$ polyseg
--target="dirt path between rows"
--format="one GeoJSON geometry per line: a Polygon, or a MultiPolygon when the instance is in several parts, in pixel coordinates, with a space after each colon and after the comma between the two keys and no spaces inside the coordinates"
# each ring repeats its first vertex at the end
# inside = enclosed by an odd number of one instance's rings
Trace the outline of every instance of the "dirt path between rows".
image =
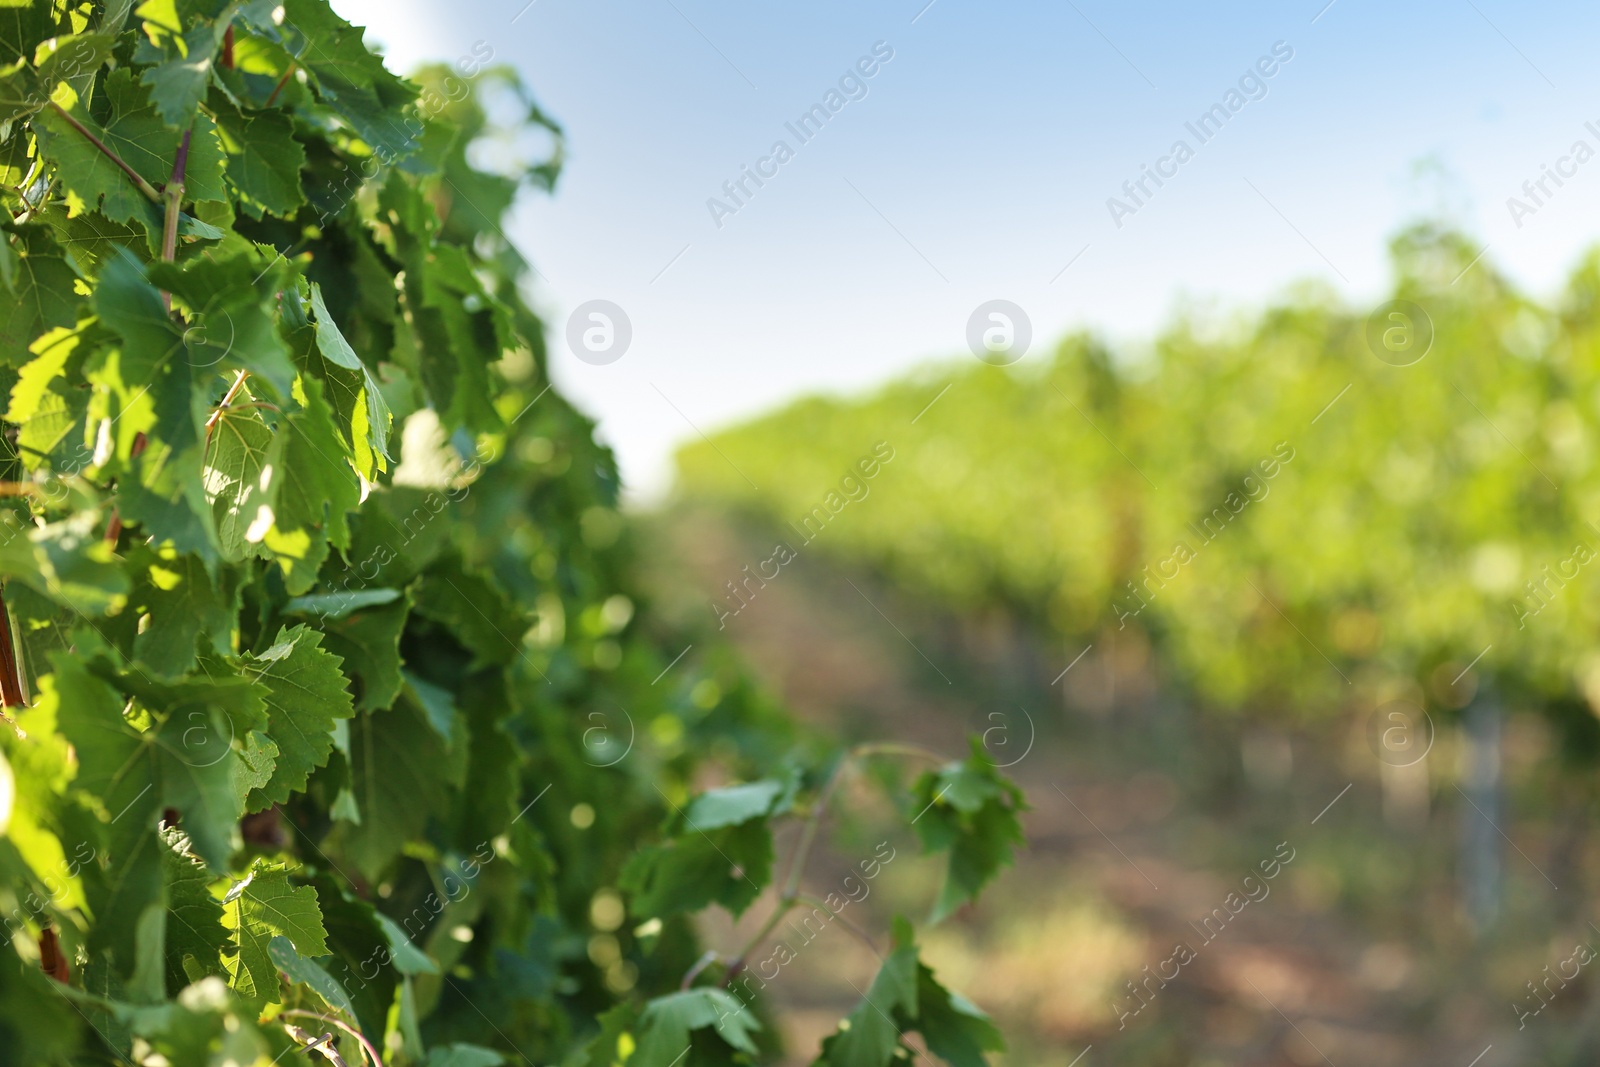
{"type": "MultiPolygon", "coordinates": [[[[1454,917],[1447,840],[1455,823],[1440,818],[1407,837],[1384,823],[1376,773],[1352,774],[1344,755],[1295,738],[1275,742],[1293,766],[1264,792],[1227,784],[1199,789],[1173,771],[1173,745],[1150,716],[1151,677],[1131,676],[1102,650],[1074,666],[1080,695],[1098,671],[1126,696],[1100,697],[1099,714],[1072,707],[1059,688],[1019,699],[1004,678],[973,688],[971,666],[911,637],[927,629],[892,591],[808,559],[768,584],[728,628],[754,672],[806,720],[853,738],[910,741],[956,755],[966,735],[991,730],[991,751],[1004,761],[1028,752],[1010,770],[1029,796],[1028,849],[983,902],[924,935],[927,954],[943,977],[997,1017],[1013,1048],[1000,1062],[1041,1067],[1160,1064],[1499,1067],[1528,1062],[1577,1062],[1564,1053],[1590,997],[1576,980],[1520,1033],[1510,1000],[1483,990],[1516,986],[1504,968],[1521,966],[1533,980],[1560,945],[1496,953],[1474,948],[1454,917]],[[1151,730],[1150,765],[1141,765],[1142,730],[1151,730]]],[[[876,968],[871,952],[848,932],[828,930],[810,948],[802,931],[778,931],[795,945],[795,962],[768,991],[788,1021],[792,1063],[807,1063],[820,1038],[856,1003],[876,968]]],[[[728,526],[700,517],[664,527],[677,569],[675,596],[703,603],[753,555],[752,543],[728,526]]],[[[856,917],[884,945],[891,912],[925,909],[937,871],[913,858],[915,841],[902,825],[889,832],[905,857],[856,917]]],[[[821,892],[851,871],[849,841],[822,858],[810,881],[821,892]]],[[[874,817],[867,790],[844,800],[874,817]]],[[[737,932],[713,926],[707,936],[734,944],[737,932]]]]}

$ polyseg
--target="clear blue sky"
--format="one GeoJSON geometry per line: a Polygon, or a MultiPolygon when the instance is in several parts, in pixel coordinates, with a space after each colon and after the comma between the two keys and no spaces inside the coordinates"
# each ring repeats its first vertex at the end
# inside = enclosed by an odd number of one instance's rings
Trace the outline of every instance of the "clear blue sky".
{"type": "Polygon", "coordinates": [[[1386,239],[1408,218],[1445,209],[1489,250],[1486,258],[1536,294],[1549,295],[1600,230],[1600,159],[1590,160],[1518,228],[1505,202],[1583,138],[1600,150],[1599,69],[1585,47],[1600,39],[1600,11],[1590,4],[1468,0],[1397,4],[1355,0],[1209,5],[1069,0],[999,4],[960,0],[812,0],[806,4],[671,0],[333,0],[387,49],[397,69],[488,48],[523,74],[570,135],[570,163],[554,199],[527,198],[510,232],[546,276],[533,298],[552,320],[557,382],[597,416],[635,491],[646,498],[664,488],[673,445],[806,392],[859,390],[925,361],[964,353],[967,316],[985,299],[1013,300],[1033,319],[1035,359],[1067,331],[1085,326],[1131,344],[1158,331],[1181,301],[1248,312],[1301,279],[1323,279],[1353,302],[1372,300],[1387,284],[1386,239]],[[623,306],[633,322],[632,348],[615,364],[590,366],[568,353],[559,333],[573,307],[599,297],[623,306]],[[786,129],[881,40],[894,54],[808,144],[786,129]],[[1294,52],[1204,146],[1187,128],[1281,40],[1294,52]],[[780,140],[795,152],[719,229],[706,202],[780,140]],[[1197,151],[1118,228],[1105,202],[1165,155],[1180,138],[1197,151]]]}

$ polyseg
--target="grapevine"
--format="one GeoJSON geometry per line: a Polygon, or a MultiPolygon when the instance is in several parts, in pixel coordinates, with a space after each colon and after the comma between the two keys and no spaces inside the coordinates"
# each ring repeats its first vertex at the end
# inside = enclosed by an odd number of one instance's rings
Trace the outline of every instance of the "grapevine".
{"type": "MultiPolygon", "coordinates": [[[[34,0],[0,7],[0,375],[5,405],[0,472],[0,899],[9,935],[0,951],[0,1061],[33,1064],[313,1064],[472,1067],[525,1063],[667,1065],[770,1062],[781,1053],[762,990],[738,959],[701,950],[697,913],[803,906],[806,858],[839,777],[868,757],[804,733],[755,689],[711,633],[676,633],[655,622],[637,589],[613,457],[548,379],[543,324],[523,299],[533,271],[502,228],[517,196],[557,180],[565,136],[509,70],[395,76],[324,0],[34,0]],[[468,161],[482,138],[540,132],[547,154],[495,172],[468,161]],[[606,924],[609,955],[581,951],[596,934],[593,901],[621,896],[632,921],[606,924]],[[794,814],[807,829],[778,885],[774,824],[794,814]]],[[[819,1064],[880,1067],[923,1048],[960,1067],[977,1067],[1001,1039],[979,1009],[939,985],[899,920],[869,997],[821,1048],[819,1064]]],[[[978,747],[893,791],[925,848],[951,860],[930,921],[975,898],[1020,843],[1021,796],[978,747]]]]}

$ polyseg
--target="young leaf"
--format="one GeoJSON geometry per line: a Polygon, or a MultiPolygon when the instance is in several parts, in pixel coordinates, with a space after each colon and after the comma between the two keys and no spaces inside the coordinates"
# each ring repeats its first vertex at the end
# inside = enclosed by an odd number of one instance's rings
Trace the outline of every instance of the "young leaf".
{"type": "Polygon", "coordinates": [[[270,942],[279,935],[288,940],[296,952],[313,957],[325,955],[328,949],[316,892],[310,886],[292,887],[285,868],[257,863],[251,872],[230,890],[223,903],[223,926],[228,930],[234,953],[225,959],[230,985],[248,1000],[258,1003],[278,1000],[279,988],[277,968],[270,954],[270,942]]]}
{"type": "Polygon", "coordinates": [[[926,852],[949,850],[946,877],[929,920],[936,923],[976,896],[1013,858],[1013,849],[1025,840],[1016,814],[1025,808],[1021,789],[997,773],[979,738],[972,739],[973,754],[965,761],[922,774],[912,788],[915,806],[924,813],[916,820],[916,830],[926,852]]]}
{"type": "Polygon", "coordinates": [[[34,340],[50,328],[71,326],[77,322],[80,307],[86,302],[74,292],[77,274],[46,226],[19,226],[19,246],[6,245],[15,252],[14,279],[6,299],[0,302],[0,361],[13,364],[20,362],[34,340]]]}
{"type": "Polygon", "coordinates": [[[164,33],[159,54],[163,61],[146,69],[140,81],[149,88],[152,105],[167,125],[179,129],[187,128],[193,120],[201,100],[205,97],[217,51],[227,27],[202,20],[181,35],[164,33]]]}
{"type": "Polygon", "coordinates": [[[664,917],[718,903],[738,916],[754,901],[771,878],[774,857],[772,839],[764,817],[756,817],[739,824],[706,831],[683,828],[679,835],[664,843],[642,849],[628,860],[618,884],[632,894],[631,910],[641,918],[664,917]]]}
{"type": "MultiPolygon", "coordinates": [[[[234,563],[252,555],[263,555],[268,550],[261,544],[275,521],[274,503],[281,480],[279,465],[274,463],[274,433],[257,410],[230,406],[219,414],[210,430],[205,449],[204,485],[213,510],[213,519],[224,558],[234,563]]],[[[252,399],[244,388],[238,394],[240,402],[247,403],[252,399]]]]}
{"type": "Polygon", "coordinates": [[[690,1047],[690,1036],[693,1031],[712,1028],[728,1046],[751,1055],[757,1052],[751,1033],[761,1028],[752,1011],[731,994],[719,988],[697,988],[655,998],[646,1005],[639,1019],[636,1050],[629,1060],[630,1067],[672,1067],[690,1047]]]}
{"type": "Polygon", "coordinates": [[[333,747],[335,721],[353,716],[354,710],[339,658],[321,648],[322,634],[303,626],[281,628],[273,645],[258,655],[247,655],[241,660],[246,672],[268,688],[266,732],[280,750],[269,782],[250,796],[252,809],[287,801],[291,793],[303,790],[310,772],[325,763],[333,747]]]}
{"type": "Polygon", "coordinates": [[[901,1033],[913,1025],[918,1016],[918,950],[907,937],[903,942],[898,939],[894,950],[884,962],[862,1002],[853,1010],[840,1030],[824,1040],[817,1067],[885,1067],[901,1046],[901,1033]]]}
{"type": "Polygon", "coordinates": [[[201,558],[192,554],[159,553],[144,549],[129,552],[127,567],[137,575],[138,583],[130,594],[129,609],[122,613],[134,622],[149,616],[133,640],[133,657],[151,674],[169,680],[190,671],[196,661],[196,644],[201,635],[210,635],[215,653],[229,650],[215,647],[230,630],[238,609],[236,591],[217,589],[201,558]]]}
{"type": "Polygon", "coordinates": [[[173,995],[192,982],[210,974],[223,974],[222,953],[229,942],[227,930],[222,925],[223,907],[209,890],[213,878],[204,865],[190,850],[187,835],[174,828],[161,830],[163,873],[168,912],[165,949],[167,988],[173,995]]]}
{"type": "Polygon", "coordinates": [[[268,942],[268,953],[273,965],[287,977],[290,982],[304,984],[314,991],[329,1007],[353,1016],[354,1006],[348,993],[320,964],[300,954],[291,940],[283,935],[273,935],[268,942]]]}
{"type": "Polygon", "coordinates": [[[710,790],[695,797],[687,809],[687,821],[690,828],[703,831],[741,824],[751,819],[778,813],[774,808],[774,803],[785,791],[784,783],[773,778],[736,786],[710,790]]]}
{"type": "Polygon", "coordinates": [[[953,1067],[987,1067],[984,1052],[1004,1050],[1004,1042],[986,1015],[964,998],[943,988],[920,959],[909,922],[897,917],[893,934],[894,948],[865,997],[837,1032],[823,1041],[821,1054],[812,1067],[886,1067],[903,1050],[913,1052],[902,1040],[906,1032],[918,1031],[931,1052],[953,1067]]]}
{"type": "Polygon", "coordinates": [[[410,612],[409,597],[397,602],[356,612],[326,625],[326,648],[343,659],[345,671],[358,681],[355,705],[357,711],[378,710],[391,706],[402,687],[400,639],[410,612]]]}
{"type": "Polygon", "coordinates": [[[306,202],[298,172],[306,163],[305,149],[294,135],[293,124],[287,116],[278,111],[243,112],[224,100],[217,100],[214,108],[226,158],[226,178],[247,214],[260,219],[264,213],[291,217],[298,206],[306,202]]]}
{"type": "Polygon", "coordinates": [[[339,409],[347,420],[358,471],[369,478],[386,469],[388,461],[388,436],[392,417],[386,401],[372,372],[346,341],[324,303],[320,286],[313,283],[310,289],[311,308],[315,316],[315,342],[322,361],[319,370],[339,400],[339,409]]]}

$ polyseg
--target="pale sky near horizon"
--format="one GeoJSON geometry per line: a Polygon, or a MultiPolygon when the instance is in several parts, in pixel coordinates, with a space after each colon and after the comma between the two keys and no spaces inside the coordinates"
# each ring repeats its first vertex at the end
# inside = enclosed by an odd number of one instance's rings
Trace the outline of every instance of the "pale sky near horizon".
{"type": "Polygon", "coordinates": [[[1374,301],[1388,284],[1387,240],[1409,219],[1444,210],[1487,250],[1484,258],[1537,296],[1551,296],[1600,230],[1600,160],[1561,162],[1579,139],[1600,150],[1600,105],[1584,110],[1600,78],[1583,46],[1599,38],[1600,11],[1565,2],[1528,7],[1509,0],[1432,0],[1398,8],[1365,0],[1236,3],[1219,12],[1169,1],[978,4],[964,0],[880,0],[752,5],[709,0],[333,0],[385,48],[397,70],[478,53],[516,66],[569,137],[569,163],[554,198],[524,197],[509,232],[542,273],[532,297],[549,319],[556,383],[599,419],[601,436],[617,449],[633,499],[652,499],[669,485],[671,449],[693,435],[753,416],[804,393],[862,391],[931,359],[967,358],[967,318],[983,301],[1012,300],[1032,319],[1032,360],[1081,327],[1133,344],[1160,331],[1181,301],[1249,312],[1300,280],[1321,279],[1354,305],[1374,301]],[[569,313],[595,298],[620,305],[633,326],[629,350],[609,365],[580,362],[564,341],[569,313]],[[1514,221],[1506,200],[1554,165],[1573,173],[1532,213],[1514,221]],[[1114,220],[1107,204],[1146,164],[1169,173],[1158,188],[1148,177],[1135,212],[1114,220]],[[731,214],[706,206],[748,165],[770,174],[731,214]],[[1187,126],[1216,103],[1243,105],[1203,144],[1187,126]],[[844,104],[804,144],[789,127],[814,104],[844,104]],[[826,97],[875,45],[893,56],[831,100],[826,97]],[[1181,138],[1194,158],[1164,161],[1181,138]],[[794,156],[762,163],[781,139],[794,156]]]}

